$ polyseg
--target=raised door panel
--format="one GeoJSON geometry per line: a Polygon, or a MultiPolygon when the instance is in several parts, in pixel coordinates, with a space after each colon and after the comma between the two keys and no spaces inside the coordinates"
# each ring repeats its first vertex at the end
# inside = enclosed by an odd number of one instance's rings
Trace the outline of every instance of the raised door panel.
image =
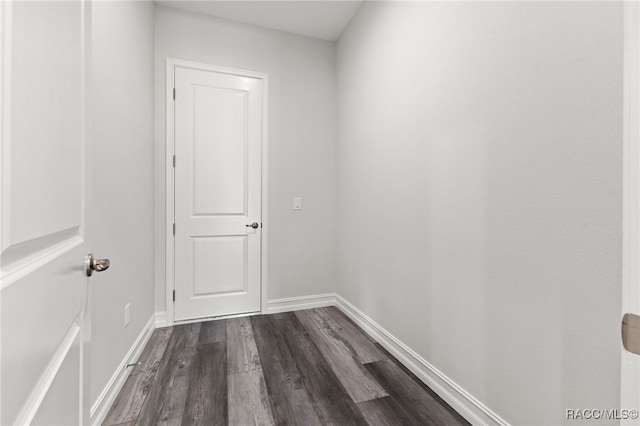
{"type": "Polygon", "coordinates": [[[194,168],[194,215],[246,215],[247,197],[247,163],[246,159],[247,143],[247,105],[248,95],[247,91],[201,86],[194,86],[193,148],[194,168]]]}
{"type": "Polygon", "coordinates": [[[239,236],[199,237],[193,238],[194,280],[193,297],[214,296],[221,296],[231,294],[246,293],[248,288],[247,277],[247,262],[248,258],[247,235],[239,236]]]}
{"type": "Polygon", "coordinates": [[[5,125],[2,143],[2,253],[1,262],[3,287],[10,284],[38,266],[38,260],[52,254],[65,252],[69,244],[77,244],[82,240],[83,198],[83,112],[82,39],[81,2],[13,2],[11,16],[11,69],[5,74],[9,95],[3,98],[3,108],[5,125]]]}
{"type": "Polygon", "coordinates": [[[78,401],[80,401],[80,391],[78,384],[80,381],[81,338],[78,327],[75,323],[70,330],[69,336],[75,336],[70,339],[68,349],[61,361],[59,368],[52,381],[47,392],[35,412],[32,424],[40,426],[48,426],[63,425],[68,419],[78,415],[78,401]]]}

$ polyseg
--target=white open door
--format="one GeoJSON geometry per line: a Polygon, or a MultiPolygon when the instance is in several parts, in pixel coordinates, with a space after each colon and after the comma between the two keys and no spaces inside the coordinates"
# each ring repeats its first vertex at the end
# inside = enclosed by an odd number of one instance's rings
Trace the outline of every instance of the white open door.
{"type": "Polygon", "coordinates": [[[176,67],[174,111],[175,123],[175,312],[175,321],[261,311],[261,237],[262,233],[261,178],[261,164],[264,110],[264,78],[236,72],[176,67]]]}
{"type": "MultiPolygon", "coordinates": [[[[626,343],[636,349],[640,348],[640,287],[640,3],[627,1],[625,5],[624,33],[625,37],[624,58],[625,81],[624,88],[624,229],[623,311],[627,324],[630,338],[626,343]]],[[[638,425],[638,419],[629,414],[640,412],[640,355],[622,349],[621,388],[621,408],[623,415],[621,424],[638,425]]]]}
{"type": "Polygon", "coordinates": [[[1,424],[74,425],[88,423],[88,350],[90,326],[87,304],[88,280],[84,263],[89,250],[87,216],[89,212],[90,167],[86,109],[88,47],[90,43],[90,3],[85,1],[4,2],[0,2],[2,42],[1,95],[1,251],[1,424]]]}

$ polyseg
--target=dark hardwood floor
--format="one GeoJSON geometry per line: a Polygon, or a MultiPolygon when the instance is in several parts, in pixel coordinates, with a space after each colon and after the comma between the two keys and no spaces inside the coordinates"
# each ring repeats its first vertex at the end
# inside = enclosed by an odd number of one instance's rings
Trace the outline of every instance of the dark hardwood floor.
{"type": "Polygon", "coordinates": [[[102,425],[305,425],[467,425],[466,421],[335,307],[331,307],[270,315],[263,315],[182,325],[155,330],[140,359],[140,364],[134,368],[102,425]]]}

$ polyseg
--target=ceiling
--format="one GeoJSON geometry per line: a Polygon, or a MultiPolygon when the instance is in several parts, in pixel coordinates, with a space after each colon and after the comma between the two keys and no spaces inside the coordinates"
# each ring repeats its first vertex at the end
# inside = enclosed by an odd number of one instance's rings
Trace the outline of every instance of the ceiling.
{"type": "Polygon", "coordinates": [[[176,0],[172,1],[162,0],[157,0],[156,3],[171,7],[227,19],[239,22],[331,41],[336,41],[361,5],[363,1],[305,1],[228,1],[176,0]]]}

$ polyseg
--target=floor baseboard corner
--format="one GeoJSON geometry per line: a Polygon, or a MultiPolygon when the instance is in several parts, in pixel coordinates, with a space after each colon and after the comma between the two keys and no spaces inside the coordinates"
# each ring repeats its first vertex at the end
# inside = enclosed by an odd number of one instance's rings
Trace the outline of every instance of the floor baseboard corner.
{"type": "Polygon", "coordinates": [[[126,367],[128,363],[133,362],[138,359],[149,340],[156,327],[157,318],[155,313],[145,325],[129,350],[114,372],[107,384],[91,407],[90,414],[90,424],[94,426],[101,425],[118,394],[124,385],[130,372],[126,367]]]}
{"type": "Polygon", "coordinates": [[[154,316],[155,318],[155,328],[162,328],[168,326],[167,321],[167,316],[166,312],[156,312],[154,316]]]}
{"type": "Polygon", "coordinates": [[[336,306],[357,324],[367,333],[387,350],[445,401],[473,425],[490,425],[509,426],[507,422],[483,404],[460,386],[429,363],[414,351],[341,296],[336,294],[336,306]]]}

